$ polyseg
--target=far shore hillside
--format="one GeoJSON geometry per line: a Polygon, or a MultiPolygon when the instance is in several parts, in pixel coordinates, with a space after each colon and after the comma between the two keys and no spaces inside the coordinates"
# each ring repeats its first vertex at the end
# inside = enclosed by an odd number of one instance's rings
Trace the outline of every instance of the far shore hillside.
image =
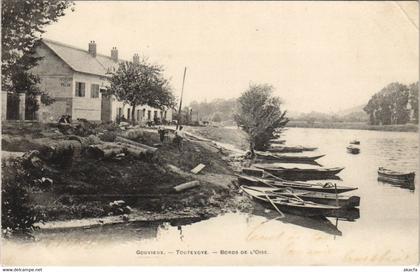
{"type": "Polygon", "coordinates": [[[410,132],[418,132],[418,124],[414,124],[390,125],[370,125],[364,122],[311,122],[294,120],[290,120],[286,126],[289,127],[315,128],[341,129],[353,129],[370,130],[387,131],[410,132]]]}

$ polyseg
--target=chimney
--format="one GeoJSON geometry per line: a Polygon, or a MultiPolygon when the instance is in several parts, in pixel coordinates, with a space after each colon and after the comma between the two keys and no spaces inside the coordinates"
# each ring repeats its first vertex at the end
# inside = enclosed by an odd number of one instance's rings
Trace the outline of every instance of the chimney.
{"type": "Polygon", "coordinates": [[[139,64],[140,61],[139,56],[136,52],[133,57],[133,63],[135,64],[139,64]]]}
{"type": "Polygon", "coordinates": [[[111,57],[113,61],[118,62],[118,51],[116,47],[113,47],[111,51],[111,57]]]}
{"type": "Polygon", "coordinates": [[[89,44],[88,51],[91,56],[96,57],[96,54],[97,50],[95,41],[91,41],[89,44]]]}

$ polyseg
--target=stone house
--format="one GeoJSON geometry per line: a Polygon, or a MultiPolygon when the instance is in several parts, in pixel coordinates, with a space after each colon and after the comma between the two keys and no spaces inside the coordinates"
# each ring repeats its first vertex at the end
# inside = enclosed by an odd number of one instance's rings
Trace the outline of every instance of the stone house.
{"type": "MultiPolygon", "coordinates": [[[[116,47],[112,48],[109,56],[97,53],[97,44],[92,40],[88,45],[88,51],[48,39],[42,39],[36,47],[36,55],[42,57],[37,66],[33,68],[32,72],[41,78],[40,88],[48,93],[56,101],[50,105],[46,106],[41,103],[38,111],[30,117],[24,113],[25,105],[24,94],[21,94],[15,107],[18,113],[8,114],[6,109],[2,109],[2,120],[8,116],[12,119],[34,119],[43,122],[55,122],[63,115],[70,115],[73,120],[81,118],[91,121],[116,121],[119,116],[130,120],[132,108],[104,92],[109,83],[107,79],[112,71],[118,68],[119,62],[124,61],[118,58],[118,51],[116,47]]],[[[144,105],[136,107],[135,121],[142,123],[156,119],[172,121],[172,110],[161,110],[144,105]]],[[[2,91],[2,101],[7,101],[8,103],[2,102],[2,108],[7,107],[10,100],[2,91]]],[[[139,56],[135,53],[132,62],[139,62],[139,56]]]]}

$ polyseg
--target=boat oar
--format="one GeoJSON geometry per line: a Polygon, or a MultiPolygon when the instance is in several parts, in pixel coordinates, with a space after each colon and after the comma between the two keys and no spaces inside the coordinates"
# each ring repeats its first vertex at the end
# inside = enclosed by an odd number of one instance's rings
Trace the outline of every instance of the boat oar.
{"type": "Polygon", "coordinates": [[[285,180],[274,175],[266,171],[263,172],[268,176],[277,180],[280,181],[284,182],[285,180]]]}
{"type": "Polygon", "coordinates": [[[267,199],[271,204],[277,211],[280,215],[280,218],[284,218],[285,217],[284,215],[277,207],[272,201],[266,193],[265,196],[267,199]]]}
{"type": "Polygon", "coordinates": [[[336,206],[339,207],[338,196],[336,183],[334,183],[335,192],[336,200],[336,206]]]}
{"type": "Polygon", "coordinates": [[[286,190],[287,191],[293,196],[300,201],[304,203],[306,202],[298,196],[290,187],[286,187],[285,191],[286,190]]]}
{"type": "MultiPolygon", "coordinates": [[[[338,196],[336,183],[334,183],[335,190],[336,200],[336,206],[339,207],[338,196]]],[[[338,212],[336,212],[336,221],[338,225],[338,212]]]]}
{"type": "Polygon", "coordinates": [[[292,195],[304,204],[305,202],[305,201],[295,194],[296,193],[291,192],[292,195]]]}

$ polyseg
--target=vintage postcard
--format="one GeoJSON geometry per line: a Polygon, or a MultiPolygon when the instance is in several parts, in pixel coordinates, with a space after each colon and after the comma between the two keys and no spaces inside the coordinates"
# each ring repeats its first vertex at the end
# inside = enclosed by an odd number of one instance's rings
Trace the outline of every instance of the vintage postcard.
{"type": "Polygon", "coordinates": [[[383,266],[398,265],[415,272],[419,261],[419,103],[419,2],[367,1],[247,1],[243,2],[229,1],[76,1],[4,0],[2,4],[1,167],[1,267],[92,266],[223,266],[383,266]]]}

